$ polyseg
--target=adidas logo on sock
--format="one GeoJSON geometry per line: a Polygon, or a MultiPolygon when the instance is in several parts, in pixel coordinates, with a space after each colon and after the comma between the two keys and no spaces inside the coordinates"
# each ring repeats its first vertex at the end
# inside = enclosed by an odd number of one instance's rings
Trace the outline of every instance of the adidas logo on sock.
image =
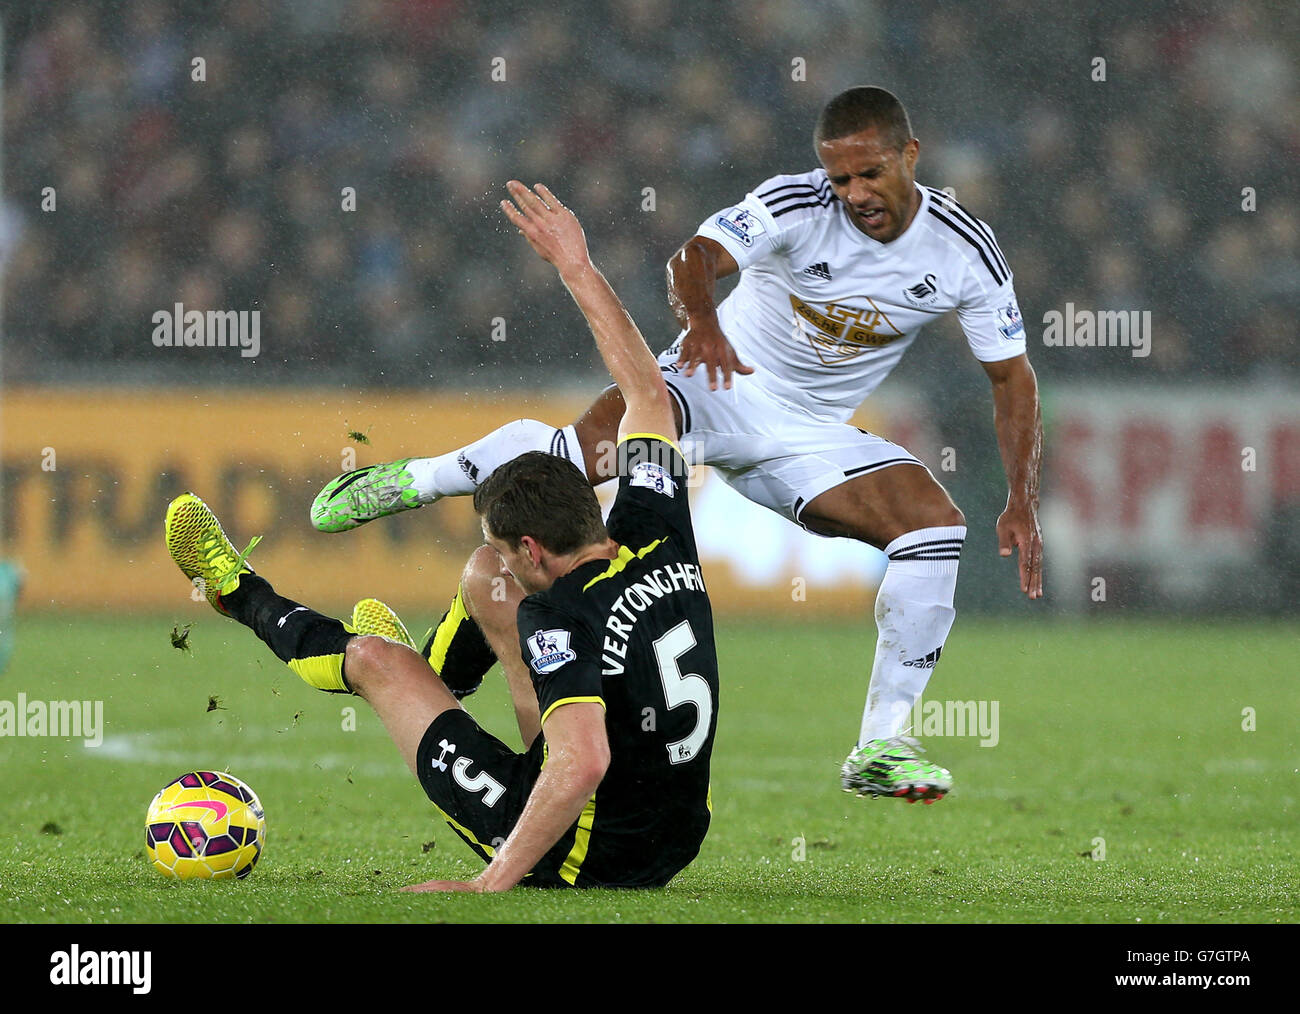
{"type": "Polygon", "coordinates": [[[906,661],[901,664],[906,667],[922,668],[933,669],[939,660],[942,650],[942,645],[932,651],[922,658],[906,661]]]}
{"type": "Polygon", "coordinates": [[[457,461],[458,465],[471,482],[478,483],[479,468],[473,462],[469,460],[462,451],[458,456],[457,461]]]}
{"type": "Polygon", "coordinates": [[[820,262],[804,269],[802,273],[821,278],[828,281],[833,279],[827,262],[820,262]]]}

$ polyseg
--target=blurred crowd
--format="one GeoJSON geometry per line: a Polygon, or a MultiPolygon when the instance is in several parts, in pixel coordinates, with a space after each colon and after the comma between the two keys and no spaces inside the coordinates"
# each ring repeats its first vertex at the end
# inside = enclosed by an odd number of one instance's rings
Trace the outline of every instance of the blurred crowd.
{"type": "MultiPolygon", "coordinates": [[[[668,345],[675,329],[664,298],[664,263],[709,213],[734,203],[769,175],[812,169],[811,127],[824,100],[852,84],[881,83],[904,99],[921,142],[920,181],[952,188],[963,205],[991,224],[1014,271],[1034,362],[1044,376],[1202,379],[1295,376],[1300,299],[1300,92],[1295,74],[1300,18],[1294,5],[1096,3],[1064,16],[1027,0],[988,5],[877,0],[612,0],[539,4],[458,0],[125,0],[111,4],[61,0],[4,14],[3,201],[0,211],[5,380],[314,381],[452,386],[593,380],[591,344],[563,289],[499,215],[504,180],[545,181],[581,214],[595,256],[656,348],[668,345]],[[187,309],[261,310],[261,355],[255,360],[154,347],[152,315],[180,303],[187,309]],[[1152,356],[1042,346],[1043,314],[1075,307],[1152,311],[1152,356]]],[[[961,348],[941,335],[935,369],[961,348]]]]}

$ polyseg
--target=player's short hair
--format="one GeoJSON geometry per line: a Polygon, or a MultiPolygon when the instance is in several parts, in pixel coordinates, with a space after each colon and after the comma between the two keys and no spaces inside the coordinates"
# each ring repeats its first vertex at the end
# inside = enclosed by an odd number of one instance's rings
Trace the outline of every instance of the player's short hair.
{"type": "Polygon", "coordinates": [[[539,451],[530,451],[500,466],[476,489],[473,498],[474,509],[486,523],[488,531],[514,548],[528,534],[554,554],[567,554],[588,545],[602,543],[608,537],[597,498],[586,477],[567,459],[539,451]]]}
{"type": "Polygon", "coordinates": [[[901,150],[913,136],[909,117],[901,101],[890,91],[876,86],[859,86],[847,90],[833,97],[822,110],[814,130],[814,147],[826,140],[833,140],[848,136],[870,128],[878,128],[894,149],[901,150]]]}

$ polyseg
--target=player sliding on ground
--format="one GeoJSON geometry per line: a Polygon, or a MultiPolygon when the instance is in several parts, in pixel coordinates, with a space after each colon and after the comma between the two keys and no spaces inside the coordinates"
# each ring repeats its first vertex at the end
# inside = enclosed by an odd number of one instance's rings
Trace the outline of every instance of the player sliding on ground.
{"type": "Polygon", "coordinates": [[[202,578],[209,601],[218,611],[250,627],[293,671],[319,690],[360,695],[373,706],[421,786],[451,826],[489,865],[471,882],[432,881],[407,890],[501,891],[516,885],[662,887],[696,857],[710,822],[709,769],[717,719],[718,679],[711,609],[700,571],[687,500],[687,465],[676,445],[671,401],[657,363],[611,288],[590,260],[582,227],[544,186],[533,192],[512,180],[503,211],[542,257],[555,266],[591,326],[597,346],[627,404],[618,427],[620,487],[606,525],[588,479],[566,460],[543,452],[516,457],[477,488],[474,499],[487,544],[472,556],[436,652],[442,663],[459,668],[485,647],[463,648],[464,630],[480,628],[498,645],[526,750],[520,755],[480,728],[414,645],[396,615],[374,599],[359,602],[348,625],[280,596],[243,561],[203,501],[187,493],[171,503],[166,520],[167,549],[189,579],[202,578]],[[504,601],[498,601],[502,574],[514,575],[504,601]]]}
{"type": "MultiPolygon", "coordinates": [[[[683,332],[659,360],[671,392],[684,448],[693,461],[711,465],[741,494],[818,534],[864,541],[887,554],[888,565],[876,597],[877,643],[858,741],[840,768],[844,791],[934,801],[951,788],[950,772],[919,755],[916,741],[901,734],[935,667],[951,627],[958,563],[967,532],[965,518],[933,476],[907,449],[848,424],[853,411],[884,380],[926,324],[955,309],[972,352],[992,382],[995,426],[1008,482],[1007,504],[995,527],[1001,555],[1019,551],[1019,586],[1032,600],[1041,596],[1041,539],[1037,517],[1041,440],[1039,398],[1009,268],[988,227],[942,191],[915,183],[919,146],[901,102],[885,89],[862,86],[837,95],[823,108],[812,138],[821,169],[768,179],[734,206],[711,215],[668,263],[668,296],[683,332]],[[721,305],[714,305],[716,281],[740,270],[740,281],[721,305]]],[[[323,531],[344,531],[371,520],[475,489],[497,466],[528,450],[544,450],[572,461],[595,484],[610,478],[608,449],[623,409],[623,392],[609,388],[575,424],[562,429],[523,419],[440,457],[407,459],[354,471],[327,484],[312,507],[312,522],[323,531]]]]}

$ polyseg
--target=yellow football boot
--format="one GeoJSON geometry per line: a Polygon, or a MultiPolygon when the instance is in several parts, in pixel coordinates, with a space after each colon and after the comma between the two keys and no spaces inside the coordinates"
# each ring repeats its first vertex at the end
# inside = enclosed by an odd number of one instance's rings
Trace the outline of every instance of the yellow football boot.
{"type": "Polygon", "coordinates": [[[186,492],[168,505],[165,522],[165,536],[167,548],[172,558],[188,579],[203,592],[213,608],[223,615],[229,615],[220,602],[221,594],[228,594],[238,588],[240,575],[253,572],[245,562],[246,555],[260,542],[260,536],[253,538],[242,553],[236,552],[210,508],[199,497],[186,492]]]}
{"type": "Polygon", "coordinates": [[[356,603],[353,610],[350,629],[359,636],[378,635],[408,646],[414,650],[418,650],[413,639],[396,613],[384,603],[374,598],[367,598],[356,603]]]}

